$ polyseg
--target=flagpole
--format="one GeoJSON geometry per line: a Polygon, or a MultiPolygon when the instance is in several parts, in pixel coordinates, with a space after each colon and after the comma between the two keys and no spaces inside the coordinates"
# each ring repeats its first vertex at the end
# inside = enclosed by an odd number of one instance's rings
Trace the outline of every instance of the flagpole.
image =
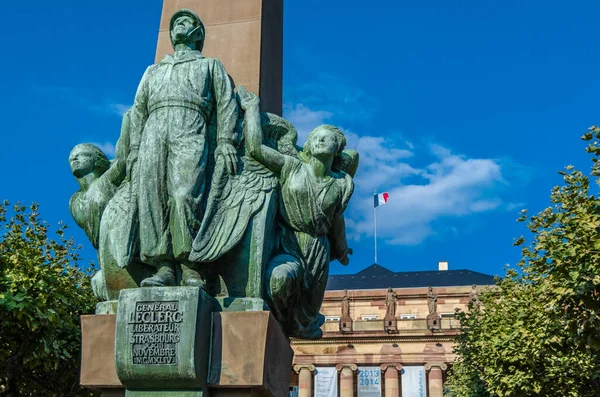
{"type": "MultiPolygon", "coordinates": [[[[377,231],[376,212],[376,208],[377,208],[374,204],[374,264],[377,264],[377,231]]],[[[375,190],[374,197],[374,203],[375,205],[375,200],[377,196],[377,192],[375,190]]]]}

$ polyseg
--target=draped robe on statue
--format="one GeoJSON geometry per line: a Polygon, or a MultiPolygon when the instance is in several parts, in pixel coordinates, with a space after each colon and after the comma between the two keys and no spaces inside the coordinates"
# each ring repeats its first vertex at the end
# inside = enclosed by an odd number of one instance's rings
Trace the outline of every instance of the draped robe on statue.
{"type": "Polygon", "coordinates": [[[270,262],[266,277],[270,282],[267,288],[267,298],[276,318],[280,321],[289,335],[307,338],[318,337],[324,318],[319,312],[323,299],[329,271],[329,264],[332,258],[332,249],[328,235],[335,217],[342,215],[353,192],[353,181],[349,175],[341,171],[334,172],[332,177],[323,182],[316,181],[307,163],[288,155],[280,175],[280,199],[279,212],[281,224],[278,254],[270,262]]]}
{"type": "Polygon", "coordinates": [[[217,142],[235,143],[236,139],[234,130],[237,120],[237,104],[232,84],[222,64],[216,59],[203,57],[198,50],[182,50],[166,56],[162,61],[148,68],[140,83],[131,112],[132,134],[132,150],[139,150],[137,165],[133,175],[134,187],[138,193],[140,240],[140,254],[144,263],[157,264],[176,259],[187,262],[193,241],[202,221],[209,148],[208,126],[215,112],[217,142]]]}

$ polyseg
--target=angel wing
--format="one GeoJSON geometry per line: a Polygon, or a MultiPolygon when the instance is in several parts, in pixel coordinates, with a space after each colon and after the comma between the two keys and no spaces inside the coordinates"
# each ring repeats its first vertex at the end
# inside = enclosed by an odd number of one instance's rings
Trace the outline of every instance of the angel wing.
{"type": "Polygon", "coordinates": [[[332,167],[344,172],[354,178],[359,164],[359,154],[357,151],[350,149],[346,149],[342,151],[341,155],[335,157],[332,167]]]}
{"type": "Polygon", "coordinates": [[[197,262],[211,262],[217,259],[237,245],[242,238],[250,221],[255,214],[259,212],[265,201],[266,195],[274,189],[277,183],[275,176],[267,169],[250,157],[244,157],[242,161],[244,165],[241,174],[233,176],[228,175],[223,166],[218,161],[215,167],[215,175],[213,179],[209,201],[200,230],[193,244],[190,260],[197,262]]]}
{"type": "MultiPolygon", "coordinates": [[[[237,175],[228,175],[219,159],[215,165],[207,206],[199,232],[193,244],[190,260],[196,262],[213,262],[235,247],[243,237],[252,218],[263,208],[267,195],[277,187],[277,178],[273,173],[250,156],[242,155],[242,161],[241,172],[237,175]]],[[[269,113],[261,113],[261,123],[265,144],[283,153],[291,155],[298,155],[295,146],[297,139],[297,132],[291,123],[279,116],[269,113]]]]}
{"type": "Polygon", "coordinates": [[[280,116],[266,112],[261,112],[261,125],[263,133],[263,143],[268,146],[277,150],[281,153],[297,157],[298,156],[297,143],[298,136],[297,131],[293,125],[287,120],[280,116]]]}

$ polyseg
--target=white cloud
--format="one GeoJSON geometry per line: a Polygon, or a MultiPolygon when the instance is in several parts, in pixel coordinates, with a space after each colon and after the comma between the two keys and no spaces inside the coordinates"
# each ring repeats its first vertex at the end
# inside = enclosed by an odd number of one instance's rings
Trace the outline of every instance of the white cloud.
{"type": "Polygon", "coordinates": [[[283,111],[283,116],[292,123],[297,130],[298,134],[298,143],[303,146],[309,133],[316,127],[327,122],[327,120],[331,118],[332,113],[325,111],[314,111],[302,104],[293,105],[285,104],[283,111]]]}
{"type": "Polygon", "coordinates": [[[510,203],[506,203],[505,207],[507,211],[520,210],[525,208],[525,203],[516,203],[508,202],[510,203]]]}
{"type": "Polygon", "coordinates": [[[427,154],[432,156],[432,161],[421,167],[413,167],[400,158],[392,162],[391,166],[386,163],[382,166],[374,161],[360,168],[357,177],[354,204],[349,211],[349,216],[354,219],[354,234],[360,236],[373,234],[372,193],[374,185],[389,192],[390,198],[388,203],[378,209],[378,233],[388,244],[403,245],[411,245],[418,244],[431,235],[436,233],[434,223],[443,219],[447,220],[501,208],[502,204],[499,192],[504,186],[501,168],[495,159],[476,159],[458,155],[438,145],[431,145],[427,154]],[[403,181],[409,175],[417,177],[409,183],[403,181]],[[401,169],[411,170],[403,175],[401,169]]]}
{"type": "Polygon", "coordinates": [[[399,147],[394,143],[382,137],[370,136],[360,136],[350,131],[343,129],[347,139],[347,147],[357,150],[360,156],[359,169],[355,179],[357,187],[364,191],[372,192],[394,179],[399,180],[407,177],[419,175],[420,171],[404,161],[415,154],[409,149],[410,145],[404,142],[400,144],[406,148],[399,147]]]}
{"type": "Polygon", "coordinates": [[[107,105],[108,109],[114,113],[122,117],[131,107],[131,105],[128,105],[120,103],[112,103],[107,105]]]}
{"type": "Polygon", "coordinates": [[[91,143],[97,146],[110,158],[114,158],[116,154],[116,149],[115,145],[109,142],[101,143],[92,142],[94,143],[91,143]]]}
{"type": "MultiPolygon", "coordinates": [[[[451,219],[494,210],[505,210],[512,205],[502,203],[499,193],[506,185],[502,175],[501,162],[495,159],[471,158],[457,154],[439,144],[430,144],[424,148],[407,141],[379,136],[362,136],[341,127],[347,139],[347,147],[358,150],[360,157],[360,164],[355,180],[355,193],[346,215],[347,237],[356,240],[373,234],[373,190],[390,192],[390,201],[378,210],[378,234],[386,243],[396,245],[416,245],[435,233],[438,221],[451,219]]],[[[330,120],[334,115],[329,111],[314,110],[303,104],[285,106],[284,116],[298,128],[299,143],[304,143],[306,136],[314,127],[330,120]]]]}

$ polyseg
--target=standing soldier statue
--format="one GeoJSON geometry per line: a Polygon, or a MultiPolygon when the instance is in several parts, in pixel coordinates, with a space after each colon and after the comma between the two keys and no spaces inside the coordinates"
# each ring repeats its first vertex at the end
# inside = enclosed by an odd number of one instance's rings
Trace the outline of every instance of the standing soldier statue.
{"type": "Polygon", "coordinates": [[[202,285],[201,277],[188,258],[202,219],[202,204],[206,191],[206,177],[210,138],[208,134],[210,121],[216,124],[216,144],[215,155],[231,174],[236,172],[237,153],[235,148],[236,138],[234,131],[238,116],[233,84],[219,60],[201,55],[205,37],[205,28],[198,16],[190,10],[182,9],[175,13],[170,20],[170,38],[175,52],[147,69],[139,85],[131,112],[131,148],[127,161],[127,171],[133,182],[133,190],[137,196],[141,260],[157,269],[156,274],[143,280],[141,286],[168,286],[176,284],[176,265],[182,265],[182,285],[195,286],[202,285]]]}

